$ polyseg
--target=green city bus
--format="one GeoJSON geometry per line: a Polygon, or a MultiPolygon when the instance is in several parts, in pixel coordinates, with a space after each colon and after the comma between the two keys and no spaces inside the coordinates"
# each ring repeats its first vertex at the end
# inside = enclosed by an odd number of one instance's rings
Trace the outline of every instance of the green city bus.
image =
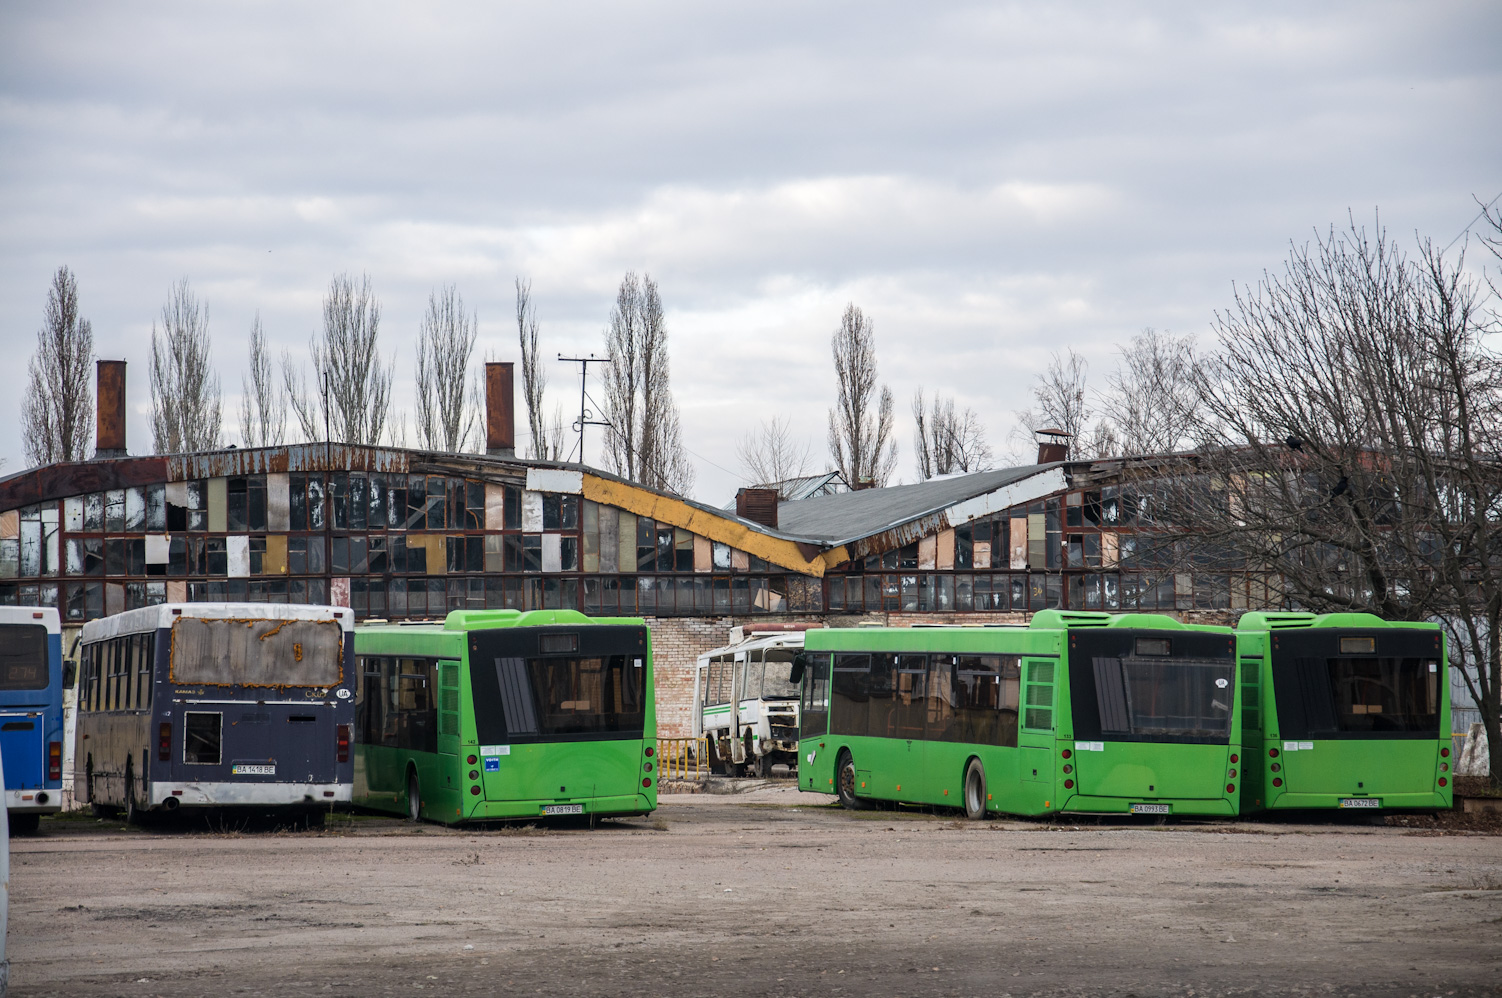
{"type": "Polygon", "coordinates": [[[1448,676],[1443,633],[1436,623],[1386,621],[1375,615],[1257,612],[1244,615],[1236,627],[1241,660],[1242,744],[1246,762],[1243,784],[1243,811],[1290,809],[1446,809],[1452,807],[1448,676]]]}
{"type": "Polygon", "coordinates": [[[364,623],[355,629],[357,686],[353,804],[446,824],[559,815],[624,816],[650,813],[657,805],[655,706],[649,631],[640,618],[589,618],[576,611],[455,610],[441,622],[402,624],[364,623]]]}
{"type": "Polygon", "coordinates": [[[1064,811],[1227,816],[1237,814],[1239,719],[1235,706],[1235,634],[1227,627],[1185,625],[1165,615],[1042,611],[1027,626],[827,629],[807,631],[803,673],[799,788],[836,795],[847,808],[865,808],[873,800],[960,807],[974,820],[993,812],[1034,815],[1064,811]]]}

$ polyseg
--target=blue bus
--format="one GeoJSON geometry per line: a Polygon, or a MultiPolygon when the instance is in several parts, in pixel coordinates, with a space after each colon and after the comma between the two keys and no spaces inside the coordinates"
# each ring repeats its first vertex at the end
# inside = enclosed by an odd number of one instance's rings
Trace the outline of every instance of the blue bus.
{"type": "Polygon", "coordinates": [[[56,608],[0,606],[0,752],[3,756],[4,789],[11,833],[35,833],[42,815],[60,811],[63,756],[63,680],[60,618],[56,608]]]}

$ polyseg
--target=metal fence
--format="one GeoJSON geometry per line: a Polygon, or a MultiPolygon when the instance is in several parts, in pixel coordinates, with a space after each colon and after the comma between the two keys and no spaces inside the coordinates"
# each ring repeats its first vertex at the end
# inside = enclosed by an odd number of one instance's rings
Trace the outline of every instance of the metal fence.
{"type": "Polygon", "coordinates": [[[701,737],[658,738],[659,781],[673,779],[702,779],[708,774],[707,757],[708,749],[707,738],[701,737]]]}

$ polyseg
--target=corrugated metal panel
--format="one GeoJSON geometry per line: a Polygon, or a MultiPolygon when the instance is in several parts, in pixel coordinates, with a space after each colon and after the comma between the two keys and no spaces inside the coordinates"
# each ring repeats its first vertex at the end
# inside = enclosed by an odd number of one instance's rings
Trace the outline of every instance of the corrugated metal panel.
{"type": "Polygon", "coordinates": [[[341,444],[309,443],[266,448],[238,449],[196,454],[174,455],[167,458],[169,479],[180,480],[286,472],[327,471],[407,472],[411,468],[412,452],[401,450],[341,444]]]}

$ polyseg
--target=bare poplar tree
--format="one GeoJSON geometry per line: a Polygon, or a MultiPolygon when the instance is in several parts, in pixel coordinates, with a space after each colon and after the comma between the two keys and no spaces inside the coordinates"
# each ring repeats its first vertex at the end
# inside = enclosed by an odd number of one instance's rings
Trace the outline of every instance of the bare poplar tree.
{"type": "Polygon", "coordinates": [[[894,401],[890,389],[884,385],[876,394],[877,363],[874,344],[874,325],[853,302],[847,304],[839,326],[831,337],[831,346],[837,380],[837,405],[828,414],[828,444],[833,461],[852,488],[859,488],[863,482],[885,487],[896,465],[897,445],[891,438],[894,416],[894,401]]]}
{"type": "Polygon", "coordinates": [[[523,394],[528,416],[530,437],[529,456],[535,459],[554,461],[561,460],[564,455],[564,424],[561,407],[556,407],[552,423],[548,422],[543,410],[544,398],[548,377],[539,353],[539,325],[531,295],[531,282],[518,276],[515,280],[516,296],[516,316],[522,362],[523,394]]]}
{"type": "Polygon", "coordinates": [[[1233,307],[1216,319],[1220,351],[1204,365],[1199,387],[1208,439],[1194,458],[1179,461],[1183,472],[1160,483],[1165,503],[1163,521],[1183,531],[1175,548],[1185,557],[1180,572],[1244,567],[1261,574],[1278,599],[1318,612],[1367,611],[1389,619],[1439,619],[1450,633],[1451,660],[1461,666],[1488,731],[1493,776],[1502,774],[1502,564],[1495,555],[1502,547],[1502,462],[1502,359],[1486,342],[1498,323],[1479,309],[1477,289],[1462,268],[1426,244],[1412,262],[1380,232],[1372,239],[1352,223],[1350,230],[1293,250],[1282,275],[1265,275],[1257,289],[1239,289],[1233,307]]]}
{"type": "Polygon", "coordinates": [[[761,423],[737,442],[737,454],[748,482],[756,486],[785,486],[791,481],[809,475],[810,446],[808,442],[795,439],[790,418],[778,416],[761,423]]]}
{"type": "Polygon", "coordinates": [[[326,439],[351,444],[378,445],[387,426],[394,364],[382,368],[378,345],[380,305],[374,295],[368,275],[363,275],[358,285],[348,273],[334,276],[323,304],[323,332],[310,348],[315,381],[311,391],[288,355],[283,356],[283,377],[292,408],[306,440],[326,439]]]}
{"type": "Polygon", "coordinates": [[[914,444],[920,480],[926,480],[939,475],[978,472],[989,468],[992,455],[979,417],[972,408],[957,411],[954,399],[936,394],[931,404],[926,406],[921,387],[911,403],[915,423],[914,444]]]}
{"type": "Polygon", "coordinates": [[[271,362],[267,353],[264,333],[258,312],[253,322],[250,341],[250,369],[248,378],[242,376],[242,393],[239,416],[240,434],[243,445],[249,447],[278,446],[285,442],[287,406],[283,387],[275,381],[271,362]]]}
{"type": "Polygon", "coordinates": [[[86,461],[94,409],[90,376],[94,358],[91,324],[79,318],[76,279],[66,266],[58,268],[49,287],[43,327],[38,331],[36,351],[28,364],[28,387],[22,402],[22,431],[27,461],[33,466],[69,461],[86,461]]]}
{"type": "Polygon", "coordinates": [[[188,453],[213,449],[219,446],[222,422],[220,385],[210,366],[209,309],[195,297],[185,277],[173,286],[161,314],[162,330],[160,339],[154,322],[151,345],[151,389],[154,448],[158,454],[188,453]]]}
{"type": "Polygon", "coordinates": [[[1147,327],[1121,350],[1117,369],[1108,378],[1108,390],[1100,400],[1101,415],[1112,424],[1122,452],[1135,455],[1172,453],[1193,446],[1203,418],[1195,387],[1196,361],[1192,337],[1175,337],[1147,327]]]}
{"type": "Polygon", "coordinates": [[[451,285],[430,294],[427,309],[419,329],[416,378],[418,439],[423,448],[456,453],[464,448],[476,426],[477,383],[469,367],[477,332],[477,314],[466,314],[463,301],[455,286],[451,285]]]}
{"type": "Polygon", "coordinates": [[[605,370],[605,415],[609,425],[606,436],[605,460],[609,470],[653,488],[685,495],[691,492],[695,474],[682,445],[678,411],[671,391],[664,312],[657,286],[649,276],[627,272],[621,283],[606,335],[606,348],[611,359],[605,370]]]}

